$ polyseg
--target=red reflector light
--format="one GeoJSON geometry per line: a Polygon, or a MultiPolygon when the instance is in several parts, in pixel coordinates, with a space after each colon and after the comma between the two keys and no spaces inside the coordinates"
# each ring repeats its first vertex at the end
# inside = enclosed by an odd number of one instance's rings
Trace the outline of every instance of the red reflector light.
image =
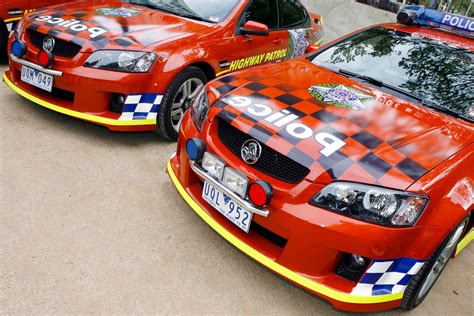
{"type": "Polygon", "coordinates": [[[258,180],[249,185],[248,194],[249,198],[251,202],[255,205],[259,207],[263,207],[269,204],[273,194],[273,189],[271,185],[266,182],[258,180]]]}
{"type": "Polygon", "coordinates": [[[49,67],[53,62],[54,57],[53,57],[52,53],[42,50],[38,53],[37,58],[37,59],[40,65],[45,68],[49,67]]]}

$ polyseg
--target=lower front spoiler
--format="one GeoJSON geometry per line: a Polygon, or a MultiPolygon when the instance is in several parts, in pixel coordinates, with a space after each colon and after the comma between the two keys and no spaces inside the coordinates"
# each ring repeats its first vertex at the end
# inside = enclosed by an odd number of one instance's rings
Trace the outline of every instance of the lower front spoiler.
{"type": "Polygon", "coordinates": [[[243,252],[255,260],[281,276],[313,293],[326,299],[336,308],[342,310],[357,312],[377,311],[395,308],[400,306],[400,301],[404,293],[391,294],[374,296],[355,296],[348,293],[339,291],[325,285],[318,283],[279,264],[256,250],[232,234],[210,216],[192,197],[181,184],[174,171],[170,161],[167,166],[167,171],[172,181],[179,193],[194,211],[210,226],[225,239],[243,252]]]}
{"type": "Polygon", "coordinates": [[[93,123],[104,126],[113,131],[153,131],[156,127],[156,120],[119,120],[101,116],[87,113],[80,112],[62,107],[41,99],[38,97],[22,89],[14,84],[8,77],[6,73],[3,76],[3,81],[15,92],[25,98],[39,105],[59,113],[93,123]]]}

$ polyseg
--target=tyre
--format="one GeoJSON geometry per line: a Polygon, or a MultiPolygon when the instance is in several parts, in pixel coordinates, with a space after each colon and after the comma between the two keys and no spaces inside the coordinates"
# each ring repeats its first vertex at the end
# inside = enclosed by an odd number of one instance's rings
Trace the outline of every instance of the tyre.
{"type": "Polygon", "coordinates": [[[429,259],[425,263],[419,271],[410,281],[405,291],[402,299],[401,308],[406,310],[410,310],[422,303],[444,269],[464,232],[468,227],[470,216],[469,214],[459,225],[455,227],[445,240],[441,244],[441,245],[429,259]]]}
{"type": "Polygon", "coordinates": [[[177,141],[180,126],[185,112],[189,107],[191,103],[196,97],[199,92],[207,82],[207,78],[204,72],[200,69],[196,67],[190,66],[177,75],[169,86],[168,89],[163,98],[157,114],[157,122],[156,133],[163,138],[173,141],[177,141]]]}

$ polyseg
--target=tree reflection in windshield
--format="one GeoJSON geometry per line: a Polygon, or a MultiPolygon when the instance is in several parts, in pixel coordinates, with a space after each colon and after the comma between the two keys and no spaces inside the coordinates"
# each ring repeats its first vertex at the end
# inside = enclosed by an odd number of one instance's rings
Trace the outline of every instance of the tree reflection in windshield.
{"type": "Polygon", "coordinates": [[[336,44],[317,55],[313,61],[317,64],[348,70],[355,73],[365,75],[403,89],[427,101],[454,111],[460,115],[472,120],[474,117],[469,116],[469,108],[472,104],[474,99],[474,56],[473,52],[449,46],[442,43],[401,32],[380,27],[375,27],[350,37],[336,44]]]}

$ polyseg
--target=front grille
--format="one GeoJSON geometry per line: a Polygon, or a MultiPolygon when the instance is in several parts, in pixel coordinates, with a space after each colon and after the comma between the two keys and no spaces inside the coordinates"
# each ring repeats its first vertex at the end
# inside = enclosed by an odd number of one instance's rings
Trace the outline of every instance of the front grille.
{"type": "MultiPolygon", "coordinates": [[[[70,42],[65,41],[54,37],[55,41],[55,45],[54,49],[52,53],[58,56],[67,58],[71,58],[77,55],[77,53],[81,50],[81,46],[77,44],[70,42]]],[[[29,39],[32,44],[39,49],[43,49],[43,40],[50,35],[45,34],[29,29],[27,30],[29,37],[29,39]]]]}
{"type": "MultiPolygon", "coordinates": [[[[263,144],[262,145],[262,155],[256,164],[252,165],[255,169],[279,180],[290,183],[299,183],[308,175],[309,169],[263,144]]],[[[237,156],[240,158],[241,147],[246,141],[253,138],[237,129],[225,121],[219,119],[218,128],[218,135],[220,139],[227,148],[237,156]]]]}
{"type": "Polygon", "coordinates": [[[74,103],[75,93],[61,89],[57,88],[58,87],[53,87],[51,94],[56,97],[69,102],[74,103]]]}
{"type": "Polygon", "coordinates": [[[276,234],[255,222],[252,222],[251,229],[253,231],[266,239],[272,243],[280,248],[284,248],[287,244],[288,240],[276,234]]]}

